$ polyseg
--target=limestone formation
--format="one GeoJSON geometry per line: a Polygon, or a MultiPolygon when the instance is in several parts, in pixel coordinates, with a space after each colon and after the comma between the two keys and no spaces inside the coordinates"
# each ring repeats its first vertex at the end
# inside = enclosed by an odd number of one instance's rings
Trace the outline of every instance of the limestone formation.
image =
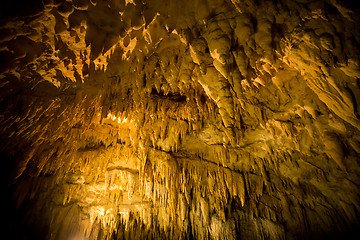
{"type": "Polygon", "coordinates": [[[360,21],[359,8],[349,1],[331,0],[276,0],[272,1],[232,0],[35,0],[0,3],[0,156],[3,163],[1,173],[5,199],[7,236],[17,239],[285,239],[347,239],[360,232],[360,21]]]}

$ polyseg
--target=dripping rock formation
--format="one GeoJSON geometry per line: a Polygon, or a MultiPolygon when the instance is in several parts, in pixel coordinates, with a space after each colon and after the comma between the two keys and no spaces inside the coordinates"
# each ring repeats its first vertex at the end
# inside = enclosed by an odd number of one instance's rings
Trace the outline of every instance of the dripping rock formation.
{"type": "Polygon", "coordinates": [[[6,235],[14,239],[274,239],[349,239],[360,232],[360,21],[359,8],[349,1],[331,0],[171,0],[37,0],[25,1],[13,0],[0,3],[0,137],[1,177],[6,235]]]}

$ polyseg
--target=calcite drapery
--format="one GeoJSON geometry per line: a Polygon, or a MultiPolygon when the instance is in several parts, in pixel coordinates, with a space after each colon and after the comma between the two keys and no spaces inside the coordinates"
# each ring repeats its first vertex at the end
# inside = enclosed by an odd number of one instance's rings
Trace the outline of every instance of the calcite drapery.
{"type": "Polygon", "coordinates": [[[359,105],[360,87],[358,10],[345,2],[335,0],[321,1],[244,1],[196,0],[192,1],[54,0],[26,2],[18,11],[9,2],[2,7],[0,42],[1,113],[0,118],[1,155],[4,159],[3,182],[11,184],[6,194],[14,196],[18,210],[9,213],[9,230],[14,237],[54,239],[141,239],[146,238],[189,239],[302,239],[351,236],[359,227],[359,170],[360,136],[359,105]]]}

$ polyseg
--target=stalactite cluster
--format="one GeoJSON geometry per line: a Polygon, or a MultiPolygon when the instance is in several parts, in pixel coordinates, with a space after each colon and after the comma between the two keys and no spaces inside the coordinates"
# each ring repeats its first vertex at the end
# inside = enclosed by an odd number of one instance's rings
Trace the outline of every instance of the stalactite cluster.
{"type": "Polygon", "coordinates": [[[315,1],[302,0],[292,1],[209,0],[175,1],[142,0],[39,0],[27,2],[18,7],[9,2],[0,8],[0,121],[1,157],[5,163],[2,174],[10,211],[7,228],[14,238],[45,239],[346,239],[360,230],[360,125],[359,8],[349,2],[337,0],[315,1]]]}

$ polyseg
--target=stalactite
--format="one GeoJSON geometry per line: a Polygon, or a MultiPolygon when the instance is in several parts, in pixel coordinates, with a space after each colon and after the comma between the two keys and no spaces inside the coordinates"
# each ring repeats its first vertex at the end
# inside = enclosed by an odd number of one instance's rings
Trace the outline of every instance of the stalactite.
{"type": "Polygon", "coordinates": [[[359,108],[358,15],[344,1],[282,1],[272,2],[195,0],[186,2],[172,1],[165,4],[159,1],[88,0],[44,1],[39,6],[31,5],[34,12],[13,17],[4,10],[0,32],[0,77],[3,81],[0,85],[0,137],[3,143],[0,152],[9,162],[3,172],[11,168],[11,190],[17,202],[19,217],[23,207],[32,218],[23,217],[29,226],[44,225],[45,229],[39,236],[48,239],[238,239],[281,239],[343,237],[359,228],[359,108]]]}

